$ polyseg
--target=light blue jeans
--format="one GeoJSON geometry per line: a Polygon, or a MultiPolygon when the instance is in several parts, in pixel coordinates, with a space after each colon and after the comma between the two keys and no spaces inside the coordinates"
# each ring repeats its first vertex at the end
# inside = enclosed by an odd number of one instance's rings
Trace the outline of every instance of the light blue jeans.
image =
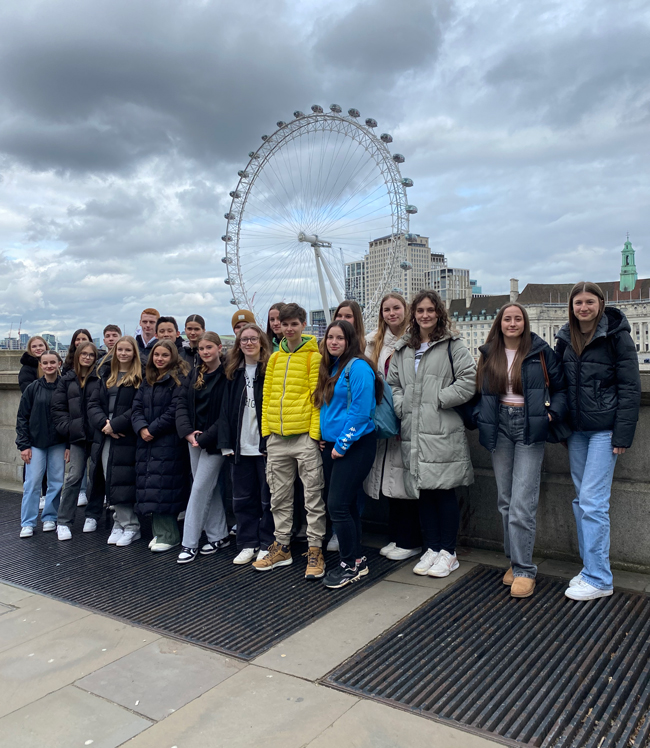
{"type": "Polygon", "coordinates": [[[42,482],[44,474],[47,473],[47,490],[44,509],[42,511],[41,522],[56,521],[64,478],[65,468],[65,444],[57,444],[46,449],[32,448],[32,457],[30,463],[25,466],[25,476],[24,489],[21,508],[21,526],[36,527],[37,523],[42,482]]]}
{"type": "Polygon", "coordinates": [[[612,440],[612,431],[583,431],[573,433],[568,440],[570,468],[577,496],[573,501],[573,510],[576,521],[580,555],[583,562],[582,576],[590,584],[602,590],[613,590],[613,579],[609,562],[610,534],[609,504],[611,492],[611,487],[617,455],[613,453],[612,440]]]}
{"type": "Polygon", "coordinates": [[[502,516],[505,554],[510,560],[514,575],[535,579],[538,567],[532,561],[536,530],[536,519],[540,490],[540,479],[545,443],[539,442],[528,445],[524,444],[524,408],[499,405],[499,425],[496,448],[492,453],[492,462],[498,491],[498,509],[502,516]]]}

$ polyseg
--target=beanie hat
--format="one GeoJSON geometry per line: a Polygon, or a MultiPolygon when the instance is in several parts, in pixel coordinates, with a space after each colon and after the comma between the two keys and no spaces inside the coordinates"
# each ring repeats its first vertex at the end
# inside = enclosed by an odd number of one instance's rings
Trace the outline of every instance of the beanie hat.
{"type": "Polygon", "coordinates": [[[238,309],[233,315],[231,323],[233,330],[237,324],[243,321],[254,324],[257,322],[254,315],[251,311],[244,309],[238,309]]]}

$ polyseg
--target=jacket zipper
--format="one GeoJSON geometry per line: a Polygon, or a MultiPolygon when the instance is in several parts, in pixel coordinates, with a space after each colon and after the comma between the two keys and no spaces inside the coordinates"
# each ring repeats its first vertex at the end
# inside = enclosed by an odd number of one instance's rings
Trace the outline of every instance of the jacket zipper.
{"type": "Polygon", "coordinates": [[[282,436],[284,435],[283,430],[283,403],[286,392],[286,383],[288,374],[288,370],[290,362],[291,354],[290,354],[287,360],[287,363],[285,369],[285,373],[283,383],[283,391],[281,400],[280,415],[280,432],[282,436]]]}

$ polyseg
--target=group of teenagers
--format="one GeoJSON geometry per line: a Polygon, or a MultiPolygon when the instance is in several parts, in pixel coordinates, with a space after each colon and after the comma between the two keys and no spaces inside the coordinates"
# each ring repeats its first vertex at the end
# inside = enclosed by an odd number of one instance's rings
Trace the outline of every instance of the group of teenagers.
{"type": "Polygon", "coordinates": [[[104,329],[105,351],[97,350],[87,330],[76,330],[64,363],[40,336],[30,339],[19,378],[23,392],[17,420],[17,445],[26,466],[20,536],[31,537],[37,524],[41,485],[45,493],[41,528],[69,541],[84,473],[87,477],[84,533],[95,531],[106,501],[115,516],[108,544],[123,547],[140,538],[140,517],[151,515],[153,553],[179,548],[178,564],[217,552],[231,543],[220,477],[228,464],[238,553],[232,562],[264,572],[293,563],[291,543],[302,523],[307,542],[305,577],[337,590],[369,574],[361,543],[361,515],[367,499],[387,501],[389,542],[379,552],[395,562],[418,556],[413,573],[444,578],[459,567],[456,552],[460,515],[456,489],[474,482],[466,428],[478,428],[480,442],[491,454],[504,533],[504,548],[511,565],[502,580],[516,599],[533,595],[537,570],[533,555],[545,442],[562,442],[567,448],[576,495],[573,506],[583,570],[569,582],[565,596],[578,601],[612,595],[609,505],[615,461],[632,444],[640,406],[640,379],[637,355],[625,314],[606,304],[599,285],[581,281],[570,292],[567,323],[558,332],[554,348],[532,331],[525,307],[509,302],[498,311],[477,364],[453,327],[444,304],[435,290],[423,290],[408,304],[400,294],[388,293],[381,302],[377,329],[366,336],[360,306],[351,300],[341,302],[321,341],[304,333],[308,315],[297,303],[272,304],[265,332],[248,309],[233,314],[234,346],[224,357],[220,336],[207,330],[200,314],[187,317],[183,341],[175,319],[148,308],[142,313],[138,337],[124,336],[115,324],[104,329]],[[395,434],[384,439],[377,422],[381,408],[395,415],[395,434]],[[327,569],[322,547],[340,552],[337,564],[327,569]]]}

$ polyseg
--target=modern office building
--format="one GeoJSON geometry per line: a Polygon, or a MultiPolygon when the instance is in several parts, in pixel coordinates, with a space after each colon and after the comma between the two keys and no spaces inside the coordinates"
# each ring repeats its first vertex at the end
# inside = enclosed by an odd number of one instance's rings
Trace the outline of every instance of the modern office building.
{"type": "Polygon", "coordinates": [[[345,264],[345,299],[356,300],[362,308],[366,305],[366,290],[367,286],[366,271],[368,259],[368,254],[362,260],[350,262],[345,264]]]}

